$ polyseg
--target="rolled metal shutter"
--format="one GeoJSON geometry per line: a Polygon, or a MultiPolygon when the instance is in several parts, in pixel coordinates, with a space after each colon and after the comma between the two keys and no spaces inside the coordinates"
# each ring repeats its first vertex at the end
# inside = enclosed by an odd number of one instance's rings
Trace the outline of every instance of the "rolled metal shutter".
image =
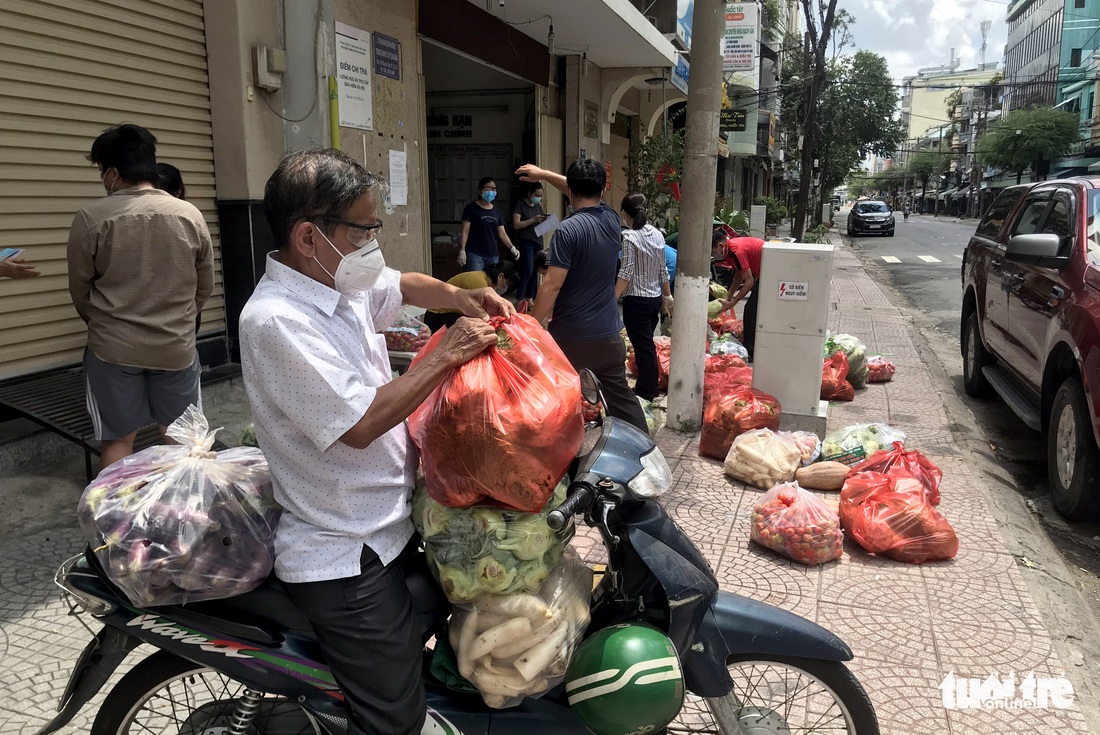
{"type": "Polygon", "coordinates": [[[181,169],[189,200],[203,212],[215,244],[216,288],[203,313],[203,333],[224,329],[225,317],[216,203],[205,33],[202,0],[0,0],[0,247],[25,248],[25,258],[37,265],[43,276],[31,280],[0,280],[0,379],[79,361],[85,342],[85,327],[72,306],[67,284],[66,243],[73,216],[79,207],[104,194],[96,169],[86,158],[94,138],[105,129],[123,122],[137,123],[151,130],[158,140],[158,158],[181,169]]]}

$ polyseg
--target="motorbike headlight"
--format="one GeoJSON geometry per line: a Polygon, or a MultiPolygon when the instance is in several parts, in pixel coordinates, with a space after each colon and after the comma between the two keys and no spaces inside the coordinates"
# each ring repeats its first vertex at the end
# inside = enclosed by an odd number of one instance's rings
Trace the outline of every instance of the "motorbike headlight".
{"type": "Polygon", "coordinates": [[[659,449],[655,448],[640,458],[643,470],[630,481],[629,486],[632,493],[639,498],[655,498],[665,493],[670,487],[672,474],[668,464],[659,449]]]}

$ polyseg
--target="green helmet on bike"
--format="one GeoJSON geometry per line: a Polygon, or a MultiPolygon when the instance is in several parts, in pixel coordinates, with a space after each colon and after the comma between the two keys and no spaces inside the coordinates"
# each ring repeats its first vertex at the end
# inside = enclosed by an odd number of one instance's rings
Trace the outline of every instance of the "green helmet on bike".
{"type": "Polygon", "coordinates": [[[684,698],[684,680],[677,653],[671,640],[656,628],[640,623],[629,623],[609,627],[595,633],[580,645],[572,657],[566,673],[566,693],[570,707],[595,735],[639,735],[662,729],[674,719],[681,709],[684,698]]]}

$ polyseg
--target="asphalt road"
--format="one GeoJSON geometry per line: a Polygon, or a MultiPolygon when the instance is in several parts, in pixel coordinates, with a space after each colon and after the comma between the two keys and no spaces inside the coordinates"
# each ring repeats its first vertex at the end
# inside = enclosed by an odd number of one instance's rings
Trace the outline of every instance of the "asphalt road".
{"type": "MultiPolygon", "coordinates": [[[[1025,499],[1028,509],[1036,515],[1075,576],[1075,582],[1100,616],[1100,524],[1068,523],[1051,506],[1047,480],[1046,439],[1024,425],[1000,399],[976,400],[966,396],[962,388],[959,331],[962,253],[977,223],[973,219],[957,222],[952,218],[913,214],[906,223],[898,212],[894,237],[864,236],[848,239],[872,277],[887,287],[912,316],[956,392],[958,411],[969,412],[988,443],[993,458],[1006,477],[1000,482],[1007,492],[1015,492],[1025,499]]],[[[836,220],[843,233],[848,212],[842,209],[836,220]]],[[[957,416],[956,427],[968,424],[971,416],[957,416]]]]}

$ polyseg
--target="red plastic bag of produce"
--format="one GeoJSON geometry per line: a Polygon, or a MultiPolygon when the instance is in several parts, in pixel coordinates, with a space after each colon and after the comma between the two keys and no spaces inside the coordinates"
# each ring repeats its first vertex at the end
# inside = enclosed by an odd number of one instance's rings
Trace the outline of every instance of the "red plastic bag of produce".
{"type": "Polygon", "coordinates": [[[917,478],[926,491],[925,499],[932,505],[938,505],[940,501],[939,485],[942,479],[942,471],[921,452],[916,450],[906,451],[902,442],[893,442],[893,449],[878,451],[851,469],[850,475],[862,472],[876,472],[892,476],[917,478]]]}
{"type": "Polygon", "coordinates": [[[658,364],[658,390],[661,392],[667,392],[670,369],[670,361],[671,359],[669,350],[658,348],[657,354],[658,364]]]}
{"type": "Polygon", "coordinates": [[[774,486],[754,508],[752,515],[751,538],[759,544],[801,563],[808,565],[819,564],[839,558],[842,554],[843,536],[836,513],[817,496],[793,482],[774,486]]]}
{"type": "Polygon", "coordinates": [[[211,451],[216,433],[194,405],[168,428],[168,435],[179,444],[150,447],[108,466],[84,491],[77,506],[80,525],[97,558],[109,577],[136,606],[147,607],[225,598],[251,591],[269,576],[274,560],[272,543],[281,508],[274,501],[268,464],[258,449],[239,447],[216,453],[211,451]]]}
{"type": "Polygon", "coordinates": [[[871,356],[867,358],[868,373],[868,383],[881,383],[890,381],[895,373],[895,367],[892,362],[881,356],[871,356]]]}
{"type": "Polygon", "coordinates": [[[729,392],[739,386],[752,386],[752,367],[735,367],[722,372],[704,373],[704,403],[714,398],[729,392]]]}
{"type": "Polygon", "coordinates": [[[731,334],[738,340],[742,339],[744,332],[743,321],[735,317],[732,309],[722,313],[716,318],[712,319],[708,319],[708,325],[720,336],[726,334],[731,334]]]}
{"type": "Polygon", "coordinates": [[[743,368],[747,367],[745,361],[739,356],[735,354],[722,354],[720,355],[708,355],[705,359],[705,373],[723,373],[734,368],[743,368]]]}
{"type": "Polygon", "coordinates": [[[777,430],[779,426],[781,407],[779,401],[773,396],[747,386],[734,386],[730,391],[705,402],[703,422],[700,444],[700,454],[724,461],[735,438],[742,433],[756,429],[767,428],[777,430]]]}
{"type": "Polygon", "coordinates": [[[431,336],[431,331],[426,324],[417,319],[406,314],[402,313],[391,327],[387,328],[383,333],[388,351],[417,352],[427,343],[431,336]]]}
{"type": "MultiPolygon", "coordinates": [[[[429,495],[444,506],[462,508],[482,503],[527,512],[537,512],[544,506],[581,445],[583,432],[579,376],[548,333],[531,316],[517,315],[509,323],[499,317],[492,320],[498,334],[498,344],[451,372],[407,421],[411,437],[420,451],[429,495]]],[[[440,343],[446,330],[439,330],[412,363],[428,355],[440,343]]]]}
{"type": "Polygon", "coordinates": [[[847,381],[848,367],[848,361],[844,352],[839,351],[824,359],[820,398],[824,400],[833,401],[854,401],[854,387],[847,381]]]}
{"type": "Polygon", "coordinates": [[[853,511],[849,531],[852,536],[866,551],[908,563],[919,564],[927,561],[946,560],[954,557],[958,549],[958,539],[952,527],[944,516],[914,493],[879,491],[873,493],[853,511]]]}

